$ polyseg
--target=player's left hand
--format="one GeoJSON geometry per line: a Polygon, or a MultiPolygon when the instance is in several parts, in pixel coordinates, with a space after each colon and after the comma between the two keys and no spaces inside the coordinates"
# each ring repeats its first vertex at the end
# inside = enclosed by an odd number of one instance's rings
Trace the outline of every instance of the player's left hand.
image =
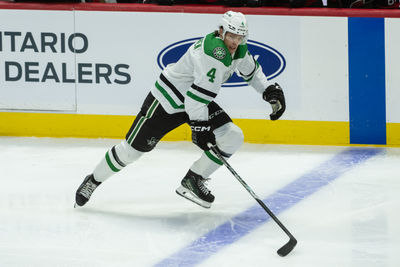
{"type": "Polygon", "coordinates": [[[275,85],[271,85],[266,88],[262,95],[264,100],[271,104],[272,109],[273,111],[270,115],[270,119],[272,120],[276,120],[280,118],[286,109],[285,100],[284,94],[282,89],[278,83],[273,84],[275,85]]]}

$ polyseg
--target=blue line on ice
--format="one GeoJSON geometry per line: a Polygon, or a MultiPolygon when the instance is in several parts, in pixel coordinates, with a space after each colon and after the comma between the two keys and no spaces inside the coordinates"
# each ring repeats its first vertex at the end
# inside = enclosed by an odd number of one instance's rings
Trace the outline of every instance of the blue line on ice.
{"type": "MultiPolygon", "coordinates": [[[[382,152],[384,150],[377,148],[355,148],[354,147],[345,150],[300,177],[263,200],[266,205],[276,214],[283,212],[317,191],[357,165],[382,152]]],[[[169,266],[194,266],[199,264],[223,248],[237,241],[271,219],[265,211],[257,204],[241,213],[202,236],[190,244],[154,265],[161,267],[169,266]]]]}

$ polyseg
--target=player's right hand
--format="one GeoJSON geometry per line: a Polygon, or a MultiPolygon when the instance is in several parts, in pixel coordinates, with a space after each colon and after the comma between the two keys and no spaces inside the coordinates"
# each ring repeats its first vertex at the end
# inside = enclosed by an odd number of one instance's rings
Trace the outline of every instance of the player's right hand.
{"type": "Polygon", "coordinates": [[[202,149],[203,150],[209,150],[207,143],[210,143],[214,145],[216,144],[215,137],[212,127],[209,121],[190,121],[189,125],[190,125],[192,132],[192,142],[202,149]]]}

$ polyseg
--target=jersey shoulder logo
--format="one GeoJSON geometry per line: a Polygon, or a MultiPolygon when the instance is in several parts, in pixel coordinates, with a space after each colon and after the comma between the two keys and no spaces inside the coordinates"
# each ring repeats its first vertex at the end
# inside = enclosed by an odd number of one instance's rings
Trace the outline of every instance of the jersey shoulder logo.
{"type": "Polygon", "coordinates": [[[217,47],[213,49],[213,53],[214,57],[220,60],[224,59],[226,56],[226,52],[224,48],[220,47],[217,47]]]}

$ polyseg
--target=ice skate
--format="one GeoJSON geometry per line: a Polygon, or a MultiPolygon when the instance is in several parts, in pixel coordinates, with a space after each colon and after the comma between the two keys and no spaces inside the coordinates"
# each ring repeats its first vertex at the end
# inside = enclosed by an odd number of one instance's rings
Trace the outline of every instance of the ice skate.
{"type": "Polygon", "coordinates": [[[87,176],[86,177],[76,192],[76,202],[74,207],[78,206],[82,206],[86,204],[90,198],[95,189],[102,183],[100,182],[95,181],[93,174],[91,174],[87,176]]]}
{"type": "Polygon", "coordinates": [[[176,189],[176,193],[181,196],[205,208],[210,208],[212,203],[215,199],[214,195],[212,195],[210,190],[203,183],[208,179],[205,179],[199,175],[189,170],[185,177],[182,179],[180,187],[176,189]]]}

